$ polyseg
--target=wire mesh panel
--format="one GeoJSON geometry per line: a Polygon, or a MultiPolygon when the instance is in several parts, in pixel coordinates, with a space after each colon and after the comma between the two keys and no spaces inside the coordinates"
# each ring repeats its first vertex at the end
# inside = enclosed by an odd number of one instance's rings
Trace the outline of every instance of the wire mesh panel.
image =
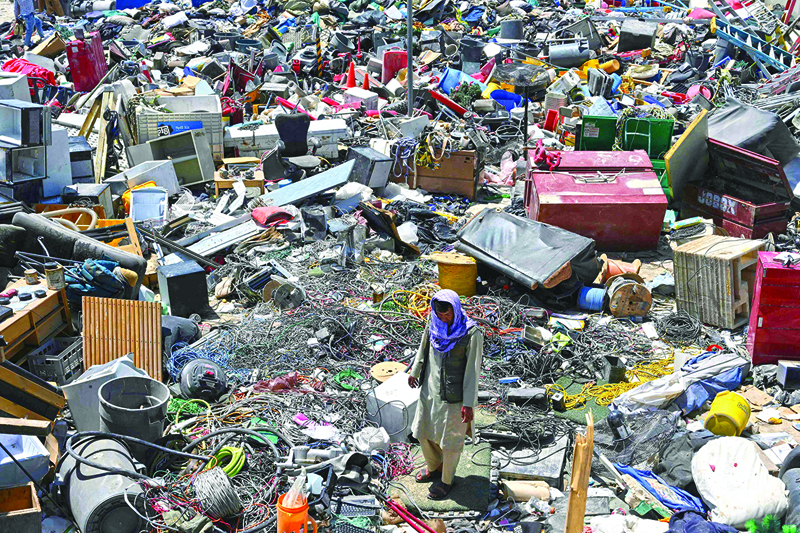
{"type": "MultiPolygon", "coordinates": [[[[595,452],[604,456],[614,463],[641,468],[651,462],[654,457],[662,452],[678,430],[677,422],[680,414],[661,410],[643,413],[625,414],[616,412],[595,425],[595,452]]],[[[595,461],[593,468],[598,469],[604,469],[599,461],[595,461]]]]}

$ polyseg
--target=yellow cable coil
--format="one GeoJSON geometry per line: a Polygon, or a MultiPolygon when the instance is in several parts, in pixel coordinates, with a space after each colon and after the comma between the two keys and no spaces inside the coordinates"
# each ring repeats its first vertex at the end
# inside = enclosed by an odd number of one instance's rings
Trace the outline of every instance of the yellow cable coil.
{"type": "Polygon", "coordinates": [[[547,386],[548,398],[555,392],[561,392],[564,396],[566,410],[581,408],[593,398],[597,405],[607,406],[611,404],[615,398],[647,382],[672,373],[673,355],[668,358],[652,360],[640,363],[626,372],[626,378],[629,382],[599,385],[593,382],[585,384],[579,393],[572,395],[568,394],[562,385],[555,384],[547,386]]]}
{"type": "Polygon", "coordinates": [[[430,307],[432,297],[439,289],[438,285],[431,284],[427,284],[412,290],[395,290],[391,296],[393,302],[400,307],[417,316],[422,317],[426,314],[430,307]]]}

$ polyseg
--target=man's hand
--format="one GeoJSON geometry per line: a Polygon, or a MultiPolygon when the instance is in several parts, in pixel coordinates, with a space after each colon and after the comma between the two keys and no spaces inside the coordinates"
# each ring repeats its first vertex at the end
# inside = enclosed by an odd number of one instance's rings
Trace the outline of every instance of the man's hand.
{"type": "Polygon", "coordinates": [[[462,423],[470,423],[474,418],[474,413],[472,407],[462,406],[461,411],[462,423]]]}
{"type": "Polygon", "coordinates": [[[418,378],[411,376],[409,376],[408,381],[408,383],[411,388],[415,388],[419,387],[419,382],[418,378]]]}

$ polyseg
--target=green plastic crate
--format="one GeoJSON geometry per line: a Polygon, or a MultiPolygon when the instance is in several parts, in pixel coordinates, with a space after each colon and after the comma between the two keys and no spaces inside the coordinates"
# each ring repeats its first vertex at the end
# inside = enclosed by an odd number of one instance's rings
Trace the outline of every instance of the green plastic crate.
{"type": "Polygon", "coordinates": [[[664,160],[656,159],[651,159],[651,163],[656,174],[657,175],[662,188],[669,202],[673,201],[673,195],[671,186],[667,174],[666,167],[666,163],[664,160]]]}
{"type": "MultiPolygon", "coordinates": [[[[670,149],[674,125],[674,120],[647,118],[631,118],[626,121],[623,129],[622,144],[624,150],[645,150],[650,157],[660,158],[670,149]]],[[[584,151],[605,151],[612,150],[616,136],[616,128],[617,118],[604,116],[584,116],[576,138],[576,149],[584,151]]]]}

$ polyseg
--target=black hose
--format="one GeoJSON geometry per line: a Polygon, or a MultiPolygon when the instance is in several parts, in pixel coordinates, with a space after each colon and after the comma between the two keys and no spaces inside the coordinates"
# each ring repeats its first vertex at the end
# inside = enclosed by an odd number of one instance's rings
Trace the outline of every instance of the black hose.
{"type": "MultiPolygon", "coordinates": [[[[182,449],[183,452],[187,452],[193,449],[198,445],[211,438],[226,433],[236,433],[250,436],[262,441],[268,445],[276,458],[280,457],[280,453],[274,444],[262,434],[251,429],[231,427],[233,428],[224,428],[208,434],[194,441],[182,449]]],[[[263,428],[274,434],[286,442],[291,446],[294,446],[293,442],[276,430],[269,428],[263,428]]]]}
{"type": "Polygon", "coordinates": [[[125,441],[155,449],[164,453],[167,453],[190,459],[201,461],[205,465],[211,460],[211,457],[200,456],[187,453],[183,451],[178,451],[157,445],[138,438],[113,433],[98,431],[86,431],[77,433],[67,438],[65,445],[66,453],[80,463],[85,464],[96,469],[141,480],[146,480],[153,479],[148,476],[137,472],[113,468],[108,467],[99,463],[83,458],[74,451],[72,447],[72,443],[74,439],[86,437],[100,437],[125,441]]]}

